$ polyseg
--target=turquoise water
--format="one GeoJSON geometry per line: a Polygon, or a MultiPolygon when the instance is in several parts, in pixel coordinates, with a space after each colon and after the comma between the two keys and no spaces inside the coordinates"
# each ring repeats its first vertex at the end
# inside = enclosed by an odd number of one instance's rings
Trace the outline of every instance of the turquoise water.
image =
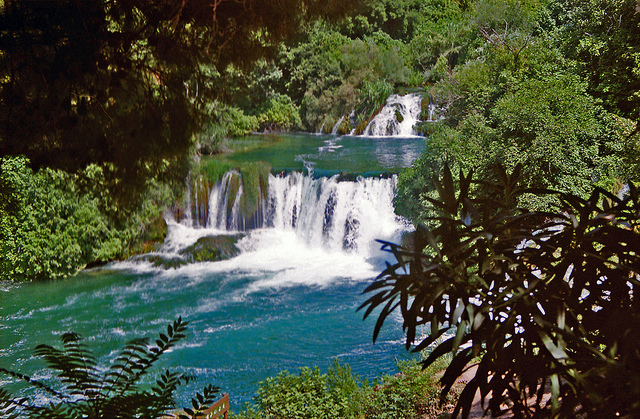
{"type": "Polygon", "coordinates": [[[396,172],[411,165],[425,149],[425,137],[367,137],[320,135],[300,135],[279,136],[277,141],[268,143],[268,145],[245,152],[240,152],[224,157],[234,161],[268,161],[272,166],[274,171],[305,171],[310,168],[316,176],[331,176],[337,174],[361,174],[367,176],[375,176],[383,173],[396,172]]]}
{"type": "MultiPolygon", "coordinates": [[[[412,356],[404,350],[400,317],[387,322],[376,344],[371,341],[375,318],[364,321],[357,309],[365,300],[364,289],[382,271],[386,257],[372,238],[396,241],[409,226],[392,212],[393,178],[341,183],[334,179],[308,180],[291,177],[272,177],[273,187],[282,197],[271,210],[283,218],[293,210],[295,222],[272,223],[272,227],[251,231],[239,244],[241,255],[224,262],[197,263],[166,270],[141,261],[128,261],[81,273],[75,278],[55,282],[17,285],[0,284],[0,366],[45,380],[50,379],[42,361],[31,356],[36,344],[59,345],[59,334],[69,331],[78,332],[105,365],[125,342],[143,336],[154,338],[179,316],[190,323],[187,337],[153,369],[156,374],[166,368],[196,375],[196,381],[180,389],[178,400],[183,404],[208,382],[229,393],[235,411],[255,396],[259,382],[284,370],[295,372],[302,366],[319,366],[323,372],[336,359],[351,366],[356,374],[369,378],[397,371],[395,360],[412,356]]],[[[300,169],[305,165],[323,173],[384,173],[411,163],[423,145],[424,139],[330,137],[324,136],[289,136],[272,147],[232,158],[268,160],[276,170],[300,169]]],[[[169,220],[169,234],[161,253],[172,254],[203,236],[234,233],[197,227],[169,220]]]]}
{"type": "Polygon", "coordinates": [[[190,322],[186,339],[161,361],[156,372],[165,367],[195,375],[198,382],[181,389],[181,398],[186,404],[186,397],[207,383],[213,383],[229,393],[236,407],[250,400],[256,391],[258,382],[283,370],[294,372],[300,367],[317,365],[325,371],[334,357],[350,365],[356,373],[369,377],[385,372],[395,373],[394,358],[407,356],[398,341],[401,337],[399,330],[388,330],[376,345],[371,344],[372,322],[364,322],[356,309],[363,300],[362,291],[366,283],[346,278],[336,278],[325,284],[309,283],[255,286],[261,281],[272,279],[277,273],[238,269],[222,272],[203,266],[181,271],[144,273],[126,269],[122,271],[102,270],[87,272],[73,279],[49,284],[30,284],[2,289],[1,297],[0,365],[38,376],[42,363],[31,356],[33,347],[42,343],[58,345],[58,334],[73,330],[86,338],[87,343],[104,362],[125,342],[136,337],[147,336],[153,338],[178,316],[190,322]]]}

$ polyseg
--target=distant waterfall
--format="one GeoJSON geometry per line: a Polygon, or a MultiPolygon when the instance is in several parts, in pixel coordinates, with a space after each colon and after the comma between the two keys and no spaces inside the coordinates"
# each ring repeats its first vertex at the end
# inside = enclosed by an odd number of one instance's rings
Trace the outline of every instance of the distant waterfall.
{"type": "Polygon", "coordinates": [[[408,136],[415,135],[414,126],[419,120],[421,112],[422,96],[415,94],[409,94],[407,95],[391,95],[383,108],[368,125],[364,131],[364,136],[408,136]]]}
{"type": "Polygon", "coordinates": [[[343,116],[342,115],[334,125],[331,131],[331,134],[336,135],[338,131],[340,125],[344,120],[345,117],[343,116]]]}
{"type": "Polygon", "coordinates": [[[242,185],[237,184],[237,172],[228,172],[223,179],[212,187],[209,200],[208,217],[205,227],[231,231],[241,231],[259,228],[274,228],[279,230],[292,231],[304,242],[312,246],[320,246],[331,251],[359,251],[375,246],[374,239],[390,239],[403,225],[399,217],[394,213],[393,200],[395,194],[396,178],[359,178],[355,181],[338,181],[337,177],[316,179],[301,173],[292,173],[278,176],[270,175],[267,196],[261,198],[254,214],[247,219],[241,214],[240,205],[243,192],[242,185]]]}

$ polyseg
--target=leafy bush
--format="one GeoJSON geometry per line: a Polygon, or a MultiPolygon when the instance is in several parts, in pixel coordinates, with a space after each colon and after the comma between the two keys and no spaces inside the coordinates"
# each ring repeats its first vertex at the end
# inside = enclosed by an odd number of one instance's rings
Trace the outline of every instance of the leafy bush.
{"type": "Polygon", "coordinates": [[[367,389],[368,396],[365,417],[374,419],[399,419],[421,417],[436,418],[441,414],[450,412],[452,404],[454,404],[461,390],[461,384],[456,384],[447,398],[439,402],[440,387],[439,382],[440,373],[448,364],[450,357],[445,357],[425,369],[415,360],[398,361],[400,372],[394,375],[387,375],[372,387],[367,389]]]}
{"type": "Polygon", "coordinates": [[[6,157],[0,160],[0,186],[7,197],[6,203],[0,207],[0,279],[14,281],[48,280],[62,278],[73,275],[90,264],[127,256],[143,250],[144,242],[150,243],[164,240],[166,226],[161,216],[161,209],[171,195],[167,189],[156,186],[153,191],[143,195],[142,204],[134,211],[125,212],[110,200],[102,169],[92,164],[78,175],[71,175],[51,169],[42,169],[35,174],[27,167],[28,161],[23,158],[6,157]]]}
{"type": "Polygon", "coordinates": [[[359,113],[364,115],[368,118],[372,116],[375,112],[384,106],[388,98],[393,92],[393,85],[381,79],[376,79],[372,81],[364,80],[360,88],[360,102],[357,109],[359,113]]]}
{"type": "Polygon", "coordinates": [[[622,416],[637,417],[640,413],[640,307],[636,294],[640,264],[640,194],[632,183],[627,196],[622,199],[597,187],[587,200],[571,194],[549,191],[528,191],[519,187],[519,166],[510,176],[499,166],[496,181],[474,181],[472,175],[460,175],[457,186],[447,166],[442,177],[433,179],[439,198],[426,198],[437,215],[430,218],[431,228],[420,227],[411,249],[385,242],[384,248],[395,255],[397,263],[389,265],[367,291],[374,294],[363,305],[367,317],[377,308],[381,309],[374,333],[375,338],[386,318],[396,309],[401,309],[408,348],[417,341],[414,351],[424,350],[452,330],[454,334],[438,343],[424,363],[428,365],[450,352],[454,357],[442,378],[442,398],[473,359],[479,358],[477,371],[462,392],[454,413],[467,416],[477,389],[488,402],[487,409],[495,416],[508,412],[517,417],[575,417],[579,415],[596,418],[622,416]],[[527,192],[556,195],[560,204],[554,213],[515,208],[516,197],[527,192]],[[428,338],[418,339],[417,332],[423,325],[431,329],[428,338]],[[473,192],[472,185],[479,182],[484,192],[473,192]],[[547,385],[551,394],[549,402],[543,398],[547,385]]]}
{"type": "Polygon", "coordinates": [[[210,107],[210,121],[197,136],[198,144],[198,151],[202,154],[213,154],[219,152],[222,143],[225,138],[239,136],[243,136],[258,129],[258,121],[257,117],[250,115],[245,115],[243,111],[237,108],[215,101],[210,107]]]}
{"type": "Polygon", "coordinates": [[[4,185],[12,190],[11,197],[12,207],[10,211],[0,212],[0,279],[15,281],[55,279],[75,274],[90,262],[108,260],[115,257],[122,248],[122,239],[112,227],[107,217],[101,212],[100,203],[91,197],[77,193],[69,187],[69,182],[73,182],[72,177],[50,169],[44,169],[35,175],[27,167],[26,159],[8,157],[1,160],[0,176],[4,185]]]}
{"type": "Polygon", "coordinates": [[[439,392],[436,373],[444,368],[445,362],[434,363],[427,371],[423,370],[416,360],[398,361],[399,373],[394,375],[386,375],[371,383],[353,375],[348,365],[342,365],[336,359],[326,374],[321,374],[318,368],[302,367],[297,375],[285,371],[260,383],[255,405],[249,406],[242,412],[234,416],[235,419],[305,419],[309,418],[322,419],[342,418],[347,419],[365,418],[378,419],[397,419],[427,416],[434,417],[448,409],[455,396],[447,400],[447,406],[440,406],[437,399],[439,392]]]}
{"type": "Polygon", "coordinates": [[[302,126],[298,108],[291,100],[288,96],[282,95],[277,95],[269,100],[263,107],[258,118],[259,125],[262,130],[273,131],[287,131],[302,126]]]}
{"type": "Polygon", "coordinates": [[[248,406],[246,410],[235,417],[237,419],[255,419],[259,418],[270,419],[296,419],[309,418],[326,419],[338,417],[345,418],[358,417],[361,408],[359,403],[361,396],[357,379],[352,375],[349,367],[341,365],[336,359],[327,374],[321,374],[318,368],[302,367],[297,375],[285,371],[260,383],[255,406],[248,406]]]}
{"type": "Polygon", "coordinates": [[[202,394],[197,393],[191,407],[175,413],[173,396],[178,386],[189,381],[192,377],[166,370],[153,385],[145,385],[141,382],[154,364],[184,338],[188,323],[178,318],[155,341],[155,346],[151,346],[147,338],[135,339],[126,344],[107,368],[101,366],[76,333],[61,334],[62,350],[48,345],[38,345],[34,353],[46,361],[49,369],[56,373],[60,383],[51,384],[35,380],[19,373],[0,367],[0,372],[25,383],[37,390],[47,393],[47,400],[43,405],[28,397],[14,397],[7,391],[0,388],[0,413],[5,419],[25,418],[42,418],[61,419],[84,418],[93,419],[112,418],[116,419],[169,417],[183,419],[193,418],[212,404],[219,389],[211,385],[205,387],[202,394]]]}

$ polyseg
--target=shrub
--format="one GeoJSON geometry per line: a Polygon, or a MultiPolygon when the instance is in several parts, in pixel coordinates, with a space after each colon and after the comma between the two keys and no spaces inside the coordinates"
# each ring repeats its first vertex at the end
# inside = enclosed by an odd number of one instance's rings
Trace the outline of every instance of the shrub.
{"type": "Polygon", "coordinates": [[[263,130],[273,131],[277,130],[282,131],[287,131],[302,126],[298,108],[287,95],[277,95],[269,100],[263,107],[258,119],[259,126],[263,130]]]}
{"type": "Polygon", "coordinates": [[[449,357],[445,357],[424,370],[418,360],[411,360],[397,361],[400,372],[394,375],[386,375],[367,390],[369,396],[365,414],[365,418],[380,419],[399,419],[420,417],[437,418],[440,414],[448,412],[457,398],[461,389],[461,384],[456,385],[446,399],[439,401],[440,387],[439,382],[440,372],[448,365],[449,357]]]}
{"type": "Polygon", "coordinates": [[[342,366],[336,360],[329,371],[329,375],[320,373],[319,368],[302,367],[297,375],[285,371],[260,383],[255,406],[249,409],[246,417],[257,417],[267,419],[300,419],[305,418],[328,419],[337,417],[344,418],[358,417],[353,414],[359,410],[356,404],[359,397],[359,387],[348,366],[342,366]]]}
{"type": "Polygon", "coordinates": [[[437,363],[424,371],[416,360],[407,360],[398,362],[399,372],[394,375],[386,375],[371,383],[353,375],[348,365],[342,365],[335,359],[327,374],[321,374],[318,368],[302,367],[297,375],[285,371],[260,383],[255,405],[246,407],[235,419],[282,419],[299,418],[332,419],[336,418],[347,419],[398,419],[428,416],[432,418],[449,409],[449,405],[454,401],[455,395],[449,398],[445,407],[440,406],[437,396],[439,392],[438,377],[436,373],[444,368],[446,361],[437,363]]]}
{"type": "Polygon", "coordinates": [[[221,145],[225,138],[243,136],[258,129],[258,121],[257,117],[250,115],[245,115],[243,111],[237,108],[215,101],[210,106],[210,117],[211,121],[206,125],[196,137],[198,142],[198,151],[202,154],[214,154],[220,151],[221,145]]]}
{"type": "Polygon", "coordinates": [[[438,214],[430,219],[430,228],[420,228],[411,250],[386,242],[383,247],[395,255],[397,263],[389,265],[367,290],[373,294],[363,305],[367,317],[375,309],[381,309],[374,333],[374,340],[388,315],[399,308],[404,319],[407,348],[417,340],[416,351],[422,351],[452,330],[454,334],[437,344],[423,365],[427,365],[451,352],[453,358],[442,379],[444,397],[469,363],[479,356],[478,369],[461,394],[454,414],[468,415],[476,390],[488,401],[487,410],[496,416],[509,412],[516,417],[575,417],[579,415],[597,418],[640,414],[640,307],[636,294],[640,264],[640,194],[632,183],[627,197],[620,198],[597,187],[587,200],[570,194],[543,190],[527,191],[518,186],[520,166],[510,176],[499,166],[496,181],[474,181],[472,174],[460,176],[456,186],[449,170],[446,166],[442,178],[433,178],[439,198],[425,198],[438,214]],[[516,198],[526,192],[556,195],[560,204],[555,212],[529,211],[515,207],[516,198]],[[424,325],[430,328],[430,336],[418,340],[417,331],[424,325]],[[485,192],[475,194],[470,187],[480,182],[485,192]],[[542,398],[548,385],[551,395],[549,402],[542,398]]]}

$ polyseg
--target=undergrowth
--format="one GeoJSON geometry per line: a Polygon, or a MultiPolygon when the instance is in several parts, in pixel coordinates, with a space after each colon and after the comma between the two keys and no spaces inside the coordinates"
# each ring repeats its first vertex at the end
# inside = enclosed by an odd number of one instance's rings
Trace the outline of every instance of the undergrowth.
{"type": "Polygon", "coordinates": [[[300,419],[304,418],[331,419],[337,418],[358,419],[446,418],[452,409],[459,391],[455,390],[440,404],[439,372],[447,367],[445,359],[423,370],[418,360],[405,360],[397,362],[399,372],[394,375],[384,375],[371,382],[353,374],[349,366],[335,360],[326,373],[322,374],[318,368],[303,367],[295,374],[285,371],[260,383],[258,391],[253,404],[249,404],[240,412],[230,417],[234,419],[300,419]]]}

